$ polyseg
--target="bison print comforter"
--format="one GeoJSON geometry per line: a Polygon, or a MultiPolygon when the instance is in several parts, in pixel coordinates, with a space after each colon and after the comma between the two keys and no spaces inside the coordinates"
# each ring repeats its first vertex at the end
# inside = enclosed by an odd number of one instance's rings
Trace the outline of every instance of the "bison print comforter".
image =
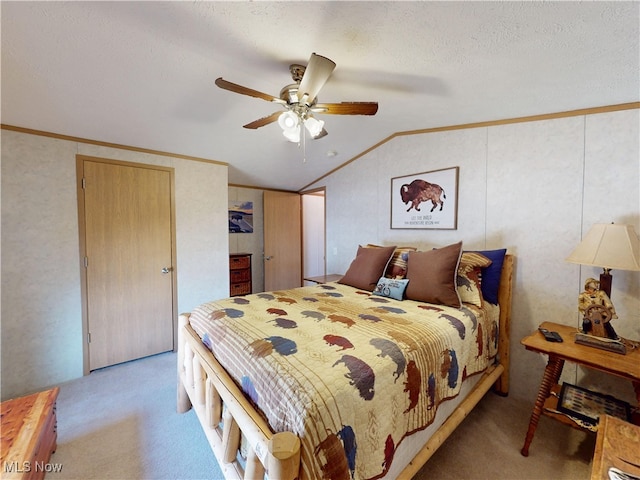
{"type": "Polygon", "coordinates": [[[400,301],[378,296],[336,283],[256,294],[204,304],[193,311],[190,318],[191,325],[222,365],[267,419],[274,432],[293,431],[302,442],[301,479],[371,479],[383,476],[392,463],[397,446],[412,433],[425,428],[433,421],[439,402],[457,396],[464,378],[484,370],[495,355],[497,342],[497,310],[486,311],[465,303],[460,309],[405,300],[400,301]]]}

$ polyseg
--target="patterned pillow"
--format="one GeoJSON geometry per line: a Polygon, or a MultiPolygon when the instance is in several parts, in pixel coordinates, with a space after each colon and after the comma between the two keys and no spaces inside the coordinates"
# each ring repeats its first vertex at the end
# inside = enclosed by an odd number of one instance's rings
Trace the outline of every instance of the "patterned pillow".
{"type": "Polygon", "coordinates": [[[403,295],[409,280],[405,279],[393,279],[385,277],[381,277],[379,280],[377,285],[373,291],[373,294],[398,300],[403,300],[403,295]]]}
{"type": "MultiPolygon", "coordinates": [[[[402,279],[406,277],[408,254],[411,251],[416,251],[416,247],[396,247],[392,257],[389,262],[384,276],[388,278],[398,279],[402,279]]],[[[373,244],[367,244],[365,248],[382,248],[381,246],[373,244]]]]}
{"type": "Polygon", "coordinates": [[[413,247],[397,247],[393,254],[385,273],[385,277],[393,279],[402,279],[406,278],[408,256],[410,251],[416,251],[417,249],[413,247]]]}
{"type": "Polygon", "coordinates": [[[491,265],[492,261],[480,253],[474,252],[463,252],[461,258],[457,274],[457,285],[460,298],[463,303],[469,303],[483,308],[483,299],[481,287],[481,270],[491,265]]]}

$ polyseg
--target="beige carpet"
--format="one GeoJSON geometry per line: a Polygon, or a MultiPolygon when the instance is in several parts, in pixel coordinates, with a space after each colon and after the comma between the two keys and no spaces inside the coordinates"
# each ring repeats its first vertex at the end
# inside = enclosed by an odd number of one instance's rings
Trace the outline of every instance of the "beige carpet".
{"type": "Polygon", "coordinates": [[[568,427],[546,417],[541,418],[527,458],[520,454],[534,401],[518,401],[508,397],[503,398],[489,392],[414,478],[422,480],[499,479],[554,480],[589,480],[591,469],[590,465],[595,446],[595,435],[568,427]]]}
{"type": "Polygon", "coordinates": [[[193,411],[181,415],[176,413],[176,354],[167,353],[95,371],[80,379],[61,385],[57,408],[58,428],[58,448],[50,461],[62,466],[61,472],[47,474],[46,480],[66,479],[93,480],[111,479],[116,480],[143,479],[155,480],[198,479],[217,479],[223,477],[193,411]]]}
{"type": "MultiPolygon", "coordinates": [[[[58,403],[58,449],[51,461],[61,467],[61,472],[47,474],[47,480],[134,479],[221,479],[221,474],[193,412],[176,414],[175,373],[176,356],[172,352],[96,371],[88,376],[62,385],[58,403]]],[[[488,394],[425,466],[415,478],[421,480],[470,479],[577,480],[588,479],[595,440],[593,435],[577,431],[546,418],[542,418],[527,459],[520,453],[533,403],[488,394]]]]}

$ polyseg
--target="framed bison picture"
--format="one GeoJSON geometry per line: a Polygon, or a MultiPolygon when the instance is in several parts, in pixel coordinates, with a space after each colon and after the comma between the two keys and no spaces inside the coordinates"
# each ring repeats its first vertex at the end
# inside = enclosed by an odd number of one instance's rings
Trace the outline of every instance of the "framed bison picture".
{"type": "Polygon", "coordinates": [[[457,212],[459,167],[450,168],[391,178],[391,229],[457,229],[457,212]]]}

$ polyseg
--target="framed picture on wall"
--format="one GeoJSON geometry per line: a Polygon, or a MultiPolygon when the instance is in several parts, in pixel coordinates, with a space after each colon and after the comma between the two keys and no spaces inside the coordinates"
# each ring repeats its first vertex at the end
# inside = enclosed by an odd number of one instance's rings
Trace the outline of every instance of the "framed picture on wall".
{"type": "Polygon", "coordinates": [[[391,229],[457,229],[457,212],[459,167],[450,168],[391,178],[391,229]]]}
{"type": "Polygon", "coordinates": [[[253,202],[249,201],[229,201],[229,233],[253,233],[253,202]]]}

